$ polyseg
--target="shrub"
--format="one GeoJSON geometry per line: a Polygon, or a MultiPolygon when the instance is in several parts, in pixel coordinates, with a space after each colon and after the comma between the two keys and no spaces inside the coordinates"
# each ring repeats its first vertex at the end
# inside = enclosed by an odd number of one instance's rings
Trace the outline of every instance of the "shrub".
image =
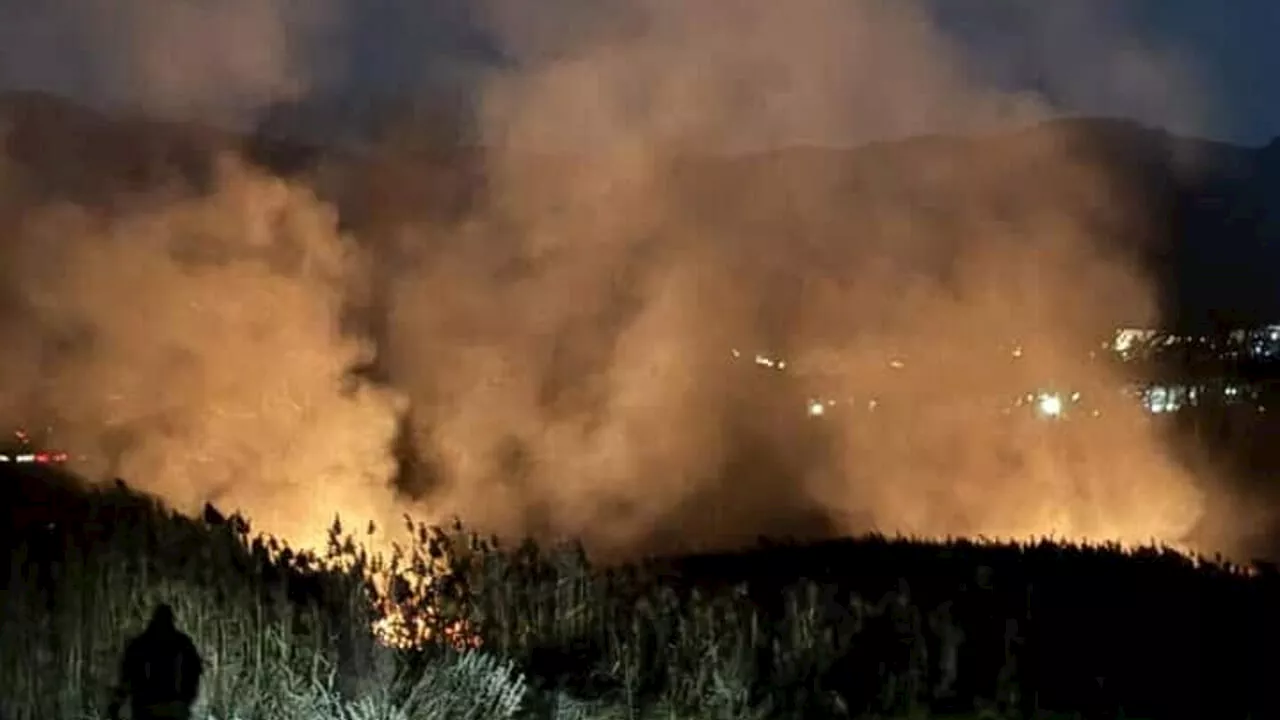
{"type": "Polygon", "coordinates": [[[16,523],[1,529],[10,546],[0,596],[0,719],[97,718],[126,638],[139,630],[155,603],[168,602],[203,652],[208,668],[196,716],[225,720],[400,720],[511,717],[545,720],[804,717],[913,716],[936,710],[972,711],[977,705],[1007,717],[1041,708],[1177,717],[1207,712],[1201,698],[1214,698],[1214,717],[1258,716],[1267,708],[1278,631],[1264,619],[1277,600],[1277,577],[1151,547],[1137,551],[1060,544],[924,543],[876,538],[801,547],[775,546],[737,554],[651,560],[624,566],[595,567],[579,546],[504,545],[494,539],[407,522],[408,541],[379,557],[335,522],[324,554],[301,552],[269,537],[255,536],[241,517],[196,523],[122,487],[86,489],[75,503],[59,504],[64,520],[16,523]]]}

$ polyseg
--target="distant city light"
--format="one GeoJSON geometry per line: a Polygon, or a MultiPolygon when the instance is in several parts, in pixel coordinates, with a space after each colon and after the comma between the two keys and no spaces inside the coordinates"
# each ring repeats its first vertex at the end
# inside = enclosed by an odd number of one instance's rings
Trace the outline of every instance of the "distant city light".
{"type": "Polygon", "coordinates": [[[13,433],[18,445],[16,452],[0,451],[0,463],[35,464],[59,464],[67,462],[69,458],[67,453],[60,451],[38,450],[31,447],[32,439],[25,429],[20,428],[13,433]]]}
{"type": "Polygon", "coordinates": [[[1059,395],[1051,393],[1044,393],[1039,396],[1037,404],[1037,409],[1043,416],[1053,418],[1059,417],[1063,414],[1064,405],[1063,401],[1059,395]]]}
{"type": "MultiPolygon", "coordinates": [[[[1117,328],[1113,339],[1099,343],[1124,361],[1150,359],[1162,352],[1209,351],[1225,358],[1250,357],[1274,361],[1280,358],[1280,324],[1246,329],[1238,329],[1216,339],[1208,335],[1178,334],[1151,329],[1117,328]]],[[[1267,412],[1261,401],[1261,392],[1256,385],[1217,384],[1197,385],[1170,385],[1135,383],[1121,389],[1121,393],[1152,415],[1166,415],[1216,399],[1227,404],[1249,403],[1257,412],[1267,412]]],[[[1080,392],[1063,389],[1055,392],[1039,391],[1022,393],[998,411],[1007,416],[1017,408],[1028,408],[1034,416],[1046,419],[1076,419],[1102,416],[1102,412],[1084,401],[1080,392]]],[[[747,352],[738,346],[728,349],[733,358],[769,371],[795,372],[783,358],[767,352],[747,352]]],[[[836,400],[824,399],[805,400],[806,415],[812,419],[831,415],[837,404],[836,400]]],[[[880,404],[879,399],[848,397],[838,402],[844,409],[865,404],[866,411],[875,412],[880,404]]],[[[0,462],[59,462],[60,454],[0,457],[0,462]]],[[[1015,359],[1025,356],[1025,348],[1017,339],[1000,347],[1015,359]]],[[[907,364],[905,356],[890,354],[883,360],[891,370],[904,370],[907,364]]],[[[30,439],[20,430],[16,435],[20,444],[28,446],[30,439]]],[[[1089,351],[1090,358],[1100,357],[1099,352],[1089,351]]]]}

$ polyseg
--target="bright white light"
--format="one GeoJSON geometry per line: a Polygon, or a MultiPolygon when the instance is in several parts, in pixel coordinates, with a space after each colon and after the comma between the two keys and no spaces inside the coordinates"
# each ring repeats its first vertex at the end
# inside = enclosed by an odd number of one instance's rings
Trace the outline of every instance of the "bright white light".
{"type": "Polygon", "coordinates": [[[1059,417],[1063,411],[1063,402],[1060,396],[1056,394],[1041,394],[1038,400],[1037,407],[1040,413],[1047,417],[1059,417]]]}
{"type": "Polygon", "coordinates": [[[810,417],[819,417],[825,415],[826,408],[821,400],[813,400],[809,402],[808,413],[810,417]]]}

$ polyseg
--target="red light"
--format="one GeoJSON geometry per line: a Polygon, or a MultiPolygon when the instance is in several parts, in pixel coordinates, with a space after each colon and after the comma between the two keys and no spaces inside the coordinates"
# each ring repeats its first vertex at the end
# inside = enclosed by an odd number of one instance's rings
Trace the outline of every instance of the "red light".
{"type": "Polygon", "coordinates": [[[35,463],[48,463],[51,457],[46,453],[37,453],[35,456],[35,463]]]}

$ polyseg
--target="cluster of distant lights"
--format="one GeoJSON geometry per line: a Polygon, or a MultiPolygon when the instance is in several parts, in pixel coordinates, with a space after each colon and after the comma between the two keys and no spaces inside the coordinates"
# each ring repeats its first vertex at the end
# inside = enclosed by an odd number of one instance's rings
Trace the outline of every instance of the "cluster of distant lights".
{"type": "MultiPolygon", "coordinates": [[[[1078,403],[1081,397],[1079,392],[1064,394],[1046,392],[1025,394],[1013,402],[1014,407],[1028,405],[1034,408],[1037,414],[1046,418],[1060,418],[1065,415],[1069,404],[1078,403]]],[[[837,400],[826,398],[809,398],[806,403],[807,415],[812,418],[821,418],[826,416],[838,406],[837,400]]],[[[784,371],[788,366],[787,361],[761,353],[756,353],[750,357],[751,362],[762,369],[778,371],[784,371]]],[[[873,412],[881,405],[878,399],[872,398],[865,401],[866,410],[873,412]]],[[[888,361],[889,368],[900,369],[905,368],[905,362],[898,358],[893,358],[888,361]]],[[[742,360],[745,354],[737,349],[731,349],[731,355],[736,360],[742,360]]],[[[1012,351],[1013,357],[1021,357],[1023,352],[1021,347],[1015,346],[1012,351]]],[[[1100,414],[1094,409],[1090,414],[1095,418],[1100,414]]]]}
{"type": "Polygon", "coordinates": [[[31,439],[25,430],[20,429],[14,432],[14,436],[19,446],[22,451],[17,453],[9,452],[0,452],[0,464],[25,464],[40,465],[61,464],[69,461],[69,455],[63,451],[33,450],[28,450],[31,444],[31,439]]]}
{"type": "MultiPolygon", "coordinates": [[[[1130,360],[1143,351],[1161,347],[1198,346],[1217,348],[1215,342],[1206,336],[1179,336],[1146,329],[1119,328],[1111,342],[1103,346],[1124,360],[1130,360]]],[[[1271,358],[1280,356],[1280,325],[1271,325],[1256,329],[1231,331],[1227,337],[1222,351],[1228,355],[1246,354],[1253,357],[1271,358]]],[[[1154,385],[1128,393],[1139,395],[1143,407],[1153,414],[1172,413],[1196,404],[1207,389],[1190,386],[1164,386],[1154,385]]],[[[1065,393],[1042,391],[1022,395],[1013,402],[1013,407],[1031,407],[1040,418],[1059,419],[1067,416],[1070,407],[1081,402],[1080,392],[1065,393]]],[[[32,440],[23,429],[14,433],[22,452],[13,453],[0,451],[0,464],[30,464],[37,465],[62,464],[69,460],[68,454],[61,451],[28,451],[32,440]]],[[[838,404],[834,399],[810,398],[806,404],[808,417],[821,418],[829,414],[838,404]]],[[[1228,403],[1257,399],[1258,391],[1229,384],[1220,391],[1228,403]]],[[[786,360],[755,352],[750,358],[753,364],[765,370],[785,371],[789,365],[786,360]]],[[[1014,344],[1009,351],[1013,358],[1021,358],[1024,353],[1022,346],[1014,344]]],[[[887,361],[890,368],[899,369],[905,367],[905,362],[897,357],[887,361]]],[[[879,400],[872,398],[865,402],[867,411],[875,411],[879,406],[879,400]]],[[[745,353],[733,348],[730,353],[735,360],[741,360],[745,353]]],[[[1101,413],[1094,408],[1087,414],[1097,418],[1101,413]]],[[[1259,404],[1257,410],[1264,413],[1267,409],[1259,404]]]]}
{"type": "Polygon", "coordinates": [[[1181,335],[1141,328],[1120,328],[1116,330],[1113,340],[1104,346],[1126,361],[1145,356],[1164,349],[1183,348],[1204,348],[1229,358],[1246,357],[1258,359],[1280,359],[1280,325],[1266,325],[1261,327],[1233,330],[1218,338],[1205,335],[1181,335]]]}
{"type": "MultiPolygon", "coordinates": [[[[1041,417],[1052,419],[1063,418],[1066,414],[1069,406],[1080,401],[1080,392],[1065,394],[1051,392],[1027,393],[1013,402],[1013,407],[1029,406],[1041,417]]],[[[832,399],[809,399],[807,406],[807,412],[810,417],[817,418],[823,417],[838,404],[832,399]]],[[[874,412],[879,406],[879,401],[875,399],[867,400],[867,409],[874,412]]],[[[1098,417],[1100,412],[1092,409],[1088,414],[1093,417],[1098,417]]]]}
{"type": "MultiPolygon", "coordinates": [[[[1179,385],[1150,385],[1125,388],[1124,394],[1137,398],[1143,408],[1153,415],[1175,413],[1187,407],[1194,407],[1207,394],[1216,393],[1229,404],[1258,399],[1259,393],[1255,388],[1230,385],[1216,389],[1179,385]]],[[[1021,395],[1004,411],[1006,415],[1016,408],[1030,408],[1036,416],[1050,420],[1082,415],[1095,418],[1101,415],[1101,410],[1092,409],[1079,413],[1071,409],[1082,402],[1081,392],[1038,391],[1021,395]]],[[[1115,338],[1103,346],[1124,360],[1130,360],[1142,347],[1192,345],[1213,346],[1208,337],[1160,334],[1155,330],[1117,329],[1115,338]]],[[[1280,324],[1257,329],[1234,331],[1228,335],[1223,352],[1234,355],[1244,353],[1254,357],[1280,357],[1280,324]]],[[[734,348],[730,353],[735,360],[748,359],[756,366],[766,370],[785,371],[788,367],[787,361],[764,353],[746,354],[734,348]]],[[[807,415],[812,418],[822,418],[828,415],[839,405],[853,405],[852,401],[841,403],[829,398],[811,398],[806,401],[807,415]]],[[[1024,354],[1023,346],[1015,343],[1008,349],[1012,357],[1021,358],[1024,354]]],[[[892,358],[886,362],[893,370],[905,367],[904,360],[892,358]]],[[[866,410],[875,411],[881,402],[873,398],[865,401],[866,410]]],[[[1254,407],[1259,412],[1266,412],[1266,407],[1259,404],[1254,407]]]]}
{"type": "MultiPolygon", "coordinates": [[[[1193,346],[1217,348],[1216,342],[1205,336],[1180,336],[1147,329],[1119,328],[1111,341],[1103,346],[1124,360],[1132,359],[1144,351],[1162,347],[1193,346]]],[[[1233,331],[1227,335],[1223,352],[1229,355],[1246,354],[1255,357],[1270,358],[1280,356],[1280,325],[1271,325],[1260,328],[1233,331]]],[[[1144,408],[1153,414],[1171,413],[1196,404],[1207,389],[1190,386],[1162,386],[1154,385],[1128,393],[1139,395],[1144,408]]],[[[1042,391],[1022,395],[1012,403],[1014,407],[1031,407],[1038,416],[1049,420],[1067,417],[1070,407],[1081,402],[1080,392],[1063,393],[1042,391]]],[[[30,436],[22,429],[13,433],[22,451],[17,453],[0,452],[0,464],[62,464],[69,460],[68,454],[60,451],[27,451],[31,444],[30,436]]],[[[806,403],[808,417],[819,418],[828,415],[838,404],[833,399],[811,398],[806,403]]],[[[1229,384],[1220,391],[1228,403],[1257,399],[1258,391],[1229,384]]],[[[766,370],[785,371],[789,365],[786,360],[755,352],[750,358],[753,364],[766,370]]],[[[1011,357],[1020,358],[1025,354],[1022,346],[1015,343],[1010,350],[1011,357]]],[[[891,358],[887,364],[894,369],[902,369],[906,365],[900,358],[891,358]]],[[[865,402],[867,411],[875,411],[879,406],[879,400],[872,398],[865,402]]],[[[743,359],[744,353],[736,348],[730,351],[735,360],[743,359]]],[[[1098,417],[1101,413],[1095,409],[1088,412],[1089,416],[1098,417]]],[[[1267,409],[1259,404],[1257,410],[1264,413],[1267,409]]]]}
{"type": "Polygon", "coordinates": [[[41,452],[42,453],[4,454],[0,454],[0,464],[4,463],[23,464],[58,464],[65,463],[69,458],[68,454],[63,452],[57,452],[53,453],[41,452]]]}
{"type": "MultiPolygon", "coordinates": [[[[1096,418],[1101,417],[1101,410],[1094,408],[1077,412],[1072,409],[1083,404],[1081,392],[1061,392],[1041,391],[1025,394],[1017,398],[1003,413],[1008,414],[1015,409],[1029,408],[1039,417],[1052,420],[1063,419],[1069,416],[1096,418]]],[[[1125,394],[1137,397],[1145,410],[1154,415],[1174,413],[1188,407],[1194,407],[1206,391],[1197,387],[1152,385],[1144,388],[1125,388],[1125,394]]],[[[1227,403],[1235,403],[1256,400],[1259,394],[1256,390],[1234,386],[1227,386],[1221,391],[1227,403]]],[[[826,416],[837,404],[835,400],[814,398],[807,401],[807,413],[809,417],[818,418],[826,416]]],[[[879,406],[879,400],[872,399],[867,402],[867,409],[874,412],[879,406]]],[[[1255,405],[1257,412],[1266,412],[1266,406],[1255,405]]]]}

